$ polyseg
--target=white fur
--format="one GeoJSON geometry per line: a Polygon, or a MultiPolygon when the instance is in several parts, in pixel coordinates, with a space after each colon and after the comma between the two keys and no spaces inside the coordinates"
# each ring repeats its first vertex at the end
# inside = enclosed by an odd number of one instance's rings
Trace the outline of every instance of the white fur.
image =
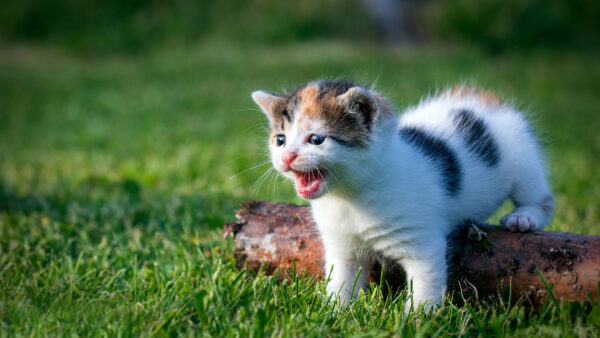
{"type": "MultiPolygon", "coordinates": [[[[326,254],[326,274],[333,268],[327,290],[345,304],[367,284],[363,273],[357,278],[358,271],[367,265],[374,252],[399,261],[405,269],[413,287],[412,299],[415,306],[422,303],[431,306],[441,302],[447,282],[446,239],[453,226],[466,219],[486,221],[508,197],[516,204],[516,209],[502,219],[502,225],[514,231],[540,230],[550,221],[552,210],[551,193],[546,182],[540,151],[524,117],[510,106],[498,104],[489,104],[475,94],[458,97],[445,94],[424,101],[417,106],[409,109],[399,118],[376,118],[367,149],[345,147],[328,138],[322,145],[317,146],[305,143],[306,137],[313,133],[327,134],[320,121],[313,121],[309,128],[293,123],[286,133],[287,143],[283,148],[271,144],[272,159],[276,169],[282,170],[281,155],[289,146],[301,154],[295,164],[298,171],[319,166],[327,169],[326,188],[317,198],[311,200],[312,211],[324,243],[326,254]],[[440,182],[440,172],[424,154],[398,136],[398,128],[408,126],[417,126],[442,139],[454,150],[462,170],[462,189],[454,196],[449,196],[440,182]],[[488,166],[467,150],[461,136],[456,132],[451,115],[454,110],[468,108],[485,122],[499,149],[499,163],[495,166],[488,166]],[[355,279],[357,283],[352,295],[355,279]]],[[[282,171],[286,177],[293,178],[292,172],[282,171]]]]}

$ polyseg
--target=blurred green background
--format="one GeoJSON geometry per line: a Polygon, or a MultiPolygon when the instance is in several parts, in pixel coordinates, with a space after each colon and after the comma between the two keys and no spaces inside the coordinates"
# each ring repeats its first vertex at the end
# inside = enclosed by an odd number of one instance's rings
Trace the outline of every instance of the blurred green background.
{"type": "Polygon", "coordinates": [[[494,52],[514,49],[551,48],[589,48],[600,42],[599,3],[594,0],[498,0],[480,1],[458,0],[348,0],[307,0],[298,2],[270,0],[195,1],[191,0],[143,1],[91,0],[87,1],[65,0],[20,0],[0,3],[0,37],[9,40],[22,40],[58,44],[72,50],[92,53],[116,51],[139,51],[165,43],[186,44],[209,39],[225,39],[243,43],[277,43],[329,39],[341,39],[350,41],[381,40],[396,40],[424,42],[436,42],[461,41],[471,43],[494,52]]]}
{"type": "Polygon", "coordinates": [[[299,202],[291,185],[267,171],[266,121],[248,95],[255,89],[282,91],[314,79],[342,77],[375,84],[401,110],[441,88],[457,83],[479,85],[497,93],[527,113],[546,150],[549,175],[557,200],[556,216],[547,229],[600,235],[600,77],[598,1],[516,0],[465,1],[309,0],[298,2],[267,0],[241,1],[128,1],[25,0],[0,2],[0,330],[5,333],[48,335],[184,334],[198,331],[214,335],[345,335],[357,332],[386,335],[435,334],[550,334],[597,335],[600,325],[598,307],[547,307],[538,313],[496,305],[470,309],[447,306],[434,315],[402,316],[403,303],[396,298],[382,302],[375,291],[364,297],[352,312],[330,312],[320,284],[314,285],[301,280],[281,285],[260,274],[256,279],[234,267],[231,241],[221,238],[223,222],[233,221],[234,209],[245,199],[262,199],[299,202]]]}

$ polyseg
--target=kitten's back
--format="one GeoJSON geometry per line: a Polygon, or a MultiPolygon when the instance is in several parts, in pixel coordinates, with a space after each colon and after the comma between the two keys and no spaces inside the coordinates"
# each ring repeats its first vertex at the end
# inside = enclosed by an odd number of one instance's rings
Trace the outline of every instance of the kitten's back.
{"type": "Polygon", "coordinates": [[[492,93],[475,88],[463,87],[453,87],[436,96],[425,99],[418,105],[404,112],[399,120],[399,132],[406,142],[412,142],[413,146],[421,147],[421,153],[430,158],[433,165],[437,166],[448,196],[449,217],[458,220],[465,217],[484,220],[495,212],[499,202],[509,196],[514,181],[519,173],[524,171],[519,162],[538,161],[540,156],[536,141],[524,116],[511,106],[503,102],[492,93]],[[466,205],[474,207],[464,215],[456,210],[466,205]]]}

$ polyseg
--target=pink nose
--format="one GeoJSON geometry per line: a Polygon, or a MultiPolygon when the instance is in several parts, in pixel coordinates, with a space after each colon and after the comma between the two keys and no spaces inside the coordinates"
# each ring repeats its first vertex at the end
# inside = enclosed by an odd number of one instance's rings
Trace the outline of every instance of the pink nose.
{"type": "Polygon", "coordinates": [[[284,152],[282,156],[282,160],[284,164],[288,167],[290,167],[291,163],[297,158],[298,154],[299,153],[293,152],[284,152]]]}

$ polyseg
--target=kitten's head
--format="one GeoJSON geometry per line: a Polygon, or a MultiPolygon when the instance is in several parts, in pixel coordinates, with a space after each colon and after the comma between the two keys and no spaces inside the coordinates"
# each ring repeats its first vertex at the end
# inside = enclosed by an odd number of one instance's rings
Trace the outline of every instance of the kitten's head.
{"type": "Polygon", "coordinates": [[[276,95],[262,91],[253,92],[252,97],[266,115],[271,128],[269,146],[274,167],[281,173],[294,181],[299,196],[305,199],[312,199],[320,197],[328,191],[338,188],[351,170],[356,170],[358,156],[368,147],[380,110],[377,96],[368,90],[347,82],[337,81],[319,81],[310,83],[284,95],[276,95]]]}

